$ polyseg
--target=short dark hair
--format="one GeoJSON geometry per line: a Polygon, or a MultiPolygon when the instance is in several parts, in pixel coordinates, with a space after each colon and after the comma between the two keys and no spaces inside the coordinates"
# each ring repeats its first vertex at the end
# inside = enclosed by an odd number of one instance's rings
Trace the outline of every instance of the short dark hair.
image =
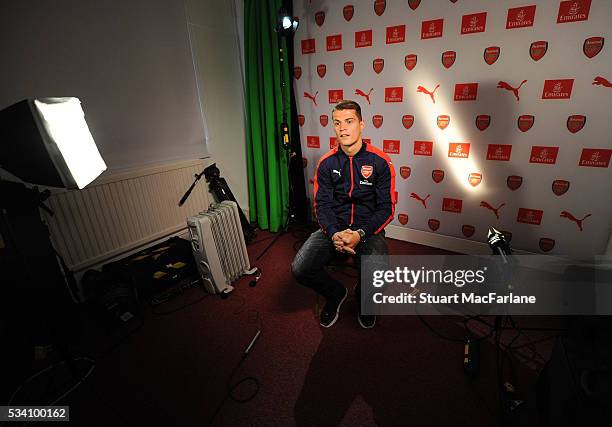
{"type": "Polygon", "coordinates": [[[358,103],[352,100],[342,100],[337,104],[336,104],[332,111],[332,117],[334,111],[343,110],[355,110],[357,116],[360,121],[362,121],[361,107],[358,103]]]}

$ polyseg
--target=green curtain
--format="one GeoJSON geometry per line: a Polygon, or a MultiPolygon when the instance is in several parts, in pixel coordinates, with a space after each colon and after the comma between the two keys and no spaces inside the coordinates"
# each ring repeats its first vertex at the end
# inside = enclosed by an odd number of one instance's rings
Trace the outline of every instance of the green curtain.
{"type": "Polygon", "coordinates": [[[282,91],[281,83],[289,78],[288,62],[285,37],[279,38],[275,30],[281,0],[244,0],[246,82],[247,161],[249,190],[249,206],[250,220],[257,222],[260,228],[276,232],[284,226],[289,210],[289,182],[287,162],[287,152],[283,149],[280,139],[280,126],[283,116],[283,91],[287,113],[287,118],[290,122],[289,85],[282,91]],[[283,58],[282,67],[279,57],[279,40],[282,45],[283,58]]]}

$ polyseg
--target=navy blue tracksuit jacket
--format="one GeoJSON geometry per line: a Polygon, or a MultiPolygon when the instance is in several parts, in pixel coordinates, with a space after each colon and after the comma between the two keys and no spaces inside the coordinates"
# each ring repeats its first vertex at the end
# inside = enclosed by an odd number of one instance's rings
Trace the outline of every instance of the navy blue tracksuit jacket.
{"type": "Polygon", "coordinates": [[[361,149],[352,157],[347,156],[341,148],[337,147],[327,153],[319,160],[314,179],[314,206],[317,219],[322,230],[331,238],[334,233],[349,228],[353,230],[361,229],[365,230],[365,238],[378,233],[393,219],[397,194],[395,190],[395,171],[389,156],[381,150],[369,144],[363,143],[361,149]]]}

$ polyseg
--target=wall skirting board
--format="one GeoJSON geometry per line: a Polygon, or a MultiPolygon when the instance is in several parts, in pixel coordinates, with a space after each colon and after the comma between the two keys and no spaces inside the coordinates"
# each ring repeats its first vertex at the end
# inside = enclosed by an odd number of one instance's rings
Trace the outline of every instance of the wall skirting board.
{"type": "MultiPolygon", "coordinates": [[[[393,225],[388,225],[385,230],[387,237],[447,250],[464,254],[479,255],[490,255],[491,251],[487,243],[470,240],[439,234],[393,225]]],[[[531,252],[519,250],[514,250],[515,254],[528,255],[532,254],[531,252]]]]}

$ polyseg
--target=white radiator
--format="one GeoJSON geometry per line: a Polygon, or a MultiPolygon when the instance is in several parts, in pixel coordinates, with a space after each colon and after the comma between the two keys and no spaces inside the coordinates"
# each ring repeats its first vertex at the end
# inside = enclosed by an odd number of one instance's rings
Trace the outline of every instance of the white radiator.
{"type": "Polygon", "coordinates": [[[157,166],[149,166],[100,178],[83,190],[56,190],[46,203],[55,212],[54,216],[45,215],[54,245],[72,271],[81,272],[94,266],[99,266],[114,258],[139,249],[152,242],[166,238],[185,229],[185,218],[196,214],[210,204],[206,185],[197,185],[184,205],[179,207],[177,203],[193,180],[194,175],[200,172],[208,161],[192,160],[157,166]]]}
{"type": "Polygon", "coordinates": [[[227,293],[233,290],[232,283],[244,274],[253,274],[257,269],[251,269],[238,211],[237,203],[230,201],[224,201],[210,207],[209,210],[188,218],[187,223],[192,245],[192,249],[202,280],[207,291],[211,293],[227,293]]]}

